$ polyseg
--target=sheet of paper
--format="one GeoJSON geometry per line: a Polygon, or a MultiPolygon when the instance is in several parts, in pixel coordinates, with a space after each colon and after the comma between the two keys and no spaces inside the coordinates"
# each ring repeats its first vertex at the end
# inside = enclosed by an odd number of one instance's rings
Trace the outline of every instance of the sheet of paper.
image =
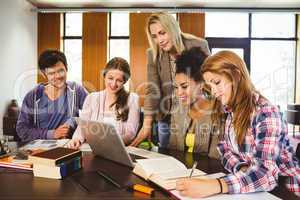
{"type": "MultiPolygon", "coordinates": [[[[182,200],[198,200],[202,199],[209,200],[255,200],[253,199],[261,200],[259,199],[268,200],[278,200],[281,199],[275,196],[270,193],[266,192],[262,192],[245,194],[222,194],[209,197],[205,198],[193,198],[185,197],[181,196],[177,190],[172,190],[171,193],[179,199],[182,200]]],[[[198,178],[219,178],[225,175],[224,173],[214,173],[216,174],[211,174],[199,177],[195,177],[198,178]]]]}
{"type": "Polygon", "coordinates": [[[261,192],[245,194],[227,194],[217,195],[205,198],[190,198],[181,196],[178,191],[174,190],[170,192],[181,200],[204,200],[202,199],[209,200],[256,200],[254,199],[261,200],[277,200],[281,199],[275,196],[270,193],[266,192],[261,192]]]}
{"type": "Polygon", "coordinates": [[[92,150],[89,144],[88,143],[84,143],[80,146],[80,150],[84,152],[92,152],[92,150]]]}

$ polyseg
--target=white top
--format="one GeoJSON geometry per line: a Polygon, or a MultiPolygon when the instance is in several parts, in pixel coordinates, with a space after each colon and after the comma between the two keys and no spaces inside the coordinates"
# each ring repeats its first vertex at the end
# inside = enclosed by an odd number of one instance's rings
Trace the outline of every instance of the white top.
{"type": "MultiPolygon", "coordinates": [[[[113,124],[116,128],[117,132],[121,135],[124,142],[127,143],[132,140],[135,136],[139,125],[140,115],[139,96],[135,93],[131,92],[128,98],[127,104],[129,108],[128,119],[124,122],[116,120],[115,112],[109,112],[111,113],[104,112],[104,105],[106,93],[107,91],[103,90],[99,92],[90,93],[86,98],[84,102],[82,111],[80,113],[80,118],[87,120],[100,121],[107,122],[113,124]]],[[[82,143],[85,139],[82,133],[80,128],[77,128],[74,133],[73,138],[79,138],[82,143]]]]}

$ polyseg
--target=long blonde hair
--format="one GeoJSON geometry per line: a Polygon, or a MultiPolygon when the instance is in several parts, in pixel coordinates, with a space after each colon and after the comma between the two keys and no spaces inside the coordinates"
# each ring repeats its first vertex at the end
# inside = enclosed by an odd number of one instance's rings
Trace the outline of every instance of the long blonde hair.
{"type": "Polygon", "coordinates": [[[156,23],[160,23],[163,28],[166,32],[171,37],[172,43],[174,47],[179,55],[185,48],[182,39],[182,33],[180,28],[177,22],[172,15],[162,12],[158,12],[160,13],[155,13],[150,16],[147,21],[146,30],[148,41],[151,48],[153,52],[153,61],[155,62],[160,50],[158,44],[155,43],[153,38],[151,37],[150,26],[151,25],[156,23]]]}
{"type": "MultiPolygon", "coordinates": [[[[246,134],[251,122],[251,116],[254,111],[256,106],[255,99],[253,93],[258,93],[251,81],[245,62],[236,54],[230,51],[221,51],[207,58],[203,65],[202,74],[209,72],[225,76],[232,82],[232,93],[228,105],[231,110],[232,108],[233,116],[233,126],[236,134],[237,142],[240,146],[243,142],[246,134]]],[[[214,111],[220,113],[220,107],[216,107],[214,111]]]]}

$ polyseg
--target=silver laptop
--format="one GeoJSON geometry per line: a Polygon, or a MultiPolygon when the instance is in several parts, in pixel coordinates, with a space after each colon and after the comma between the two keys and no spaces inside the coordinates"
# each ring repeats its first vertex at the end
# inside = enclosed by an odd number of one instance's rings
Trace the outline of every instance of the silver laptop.
{"type": "Polygon", "coordinates": [[[94,154],[102,157],[116,162],[130,167],[134,167],[134,164],[130,156],[127,152],[125,146],[121,137],[116,131],[115,127],[112,125],[107,123],[96,121],[89,120],[85,120],[78,118],[76,120],[81,129],[82,133],[85,137],[87,142],[90,146],[94,154]]]}

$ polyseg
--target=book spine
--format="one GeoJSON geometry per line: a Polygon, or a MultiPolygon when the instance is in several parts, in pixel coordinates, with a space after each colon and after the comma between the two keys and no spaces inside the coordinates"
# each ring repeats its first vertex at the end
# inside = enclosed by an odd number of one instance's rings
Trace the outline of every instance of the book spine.
{"type": "Polygon", "coordinates": [[[54,165],[56,165],[56,166],[68,161],[72,159],[77,157],[81,157],[82,156],[82,152],[80,150],[79,152],[72,154],[62,158],[62,159],[55,160],[54,165]]]}
{"type": "Polygon", "coordinates": [[[83,157],[79,156],[77,157],[76,157],[72,159],[67,162],[62,163],[57,166],[60,168],[60,173],[62,178],[63,178],[81,169],[82,167],[82,158],[83,157]]]}

